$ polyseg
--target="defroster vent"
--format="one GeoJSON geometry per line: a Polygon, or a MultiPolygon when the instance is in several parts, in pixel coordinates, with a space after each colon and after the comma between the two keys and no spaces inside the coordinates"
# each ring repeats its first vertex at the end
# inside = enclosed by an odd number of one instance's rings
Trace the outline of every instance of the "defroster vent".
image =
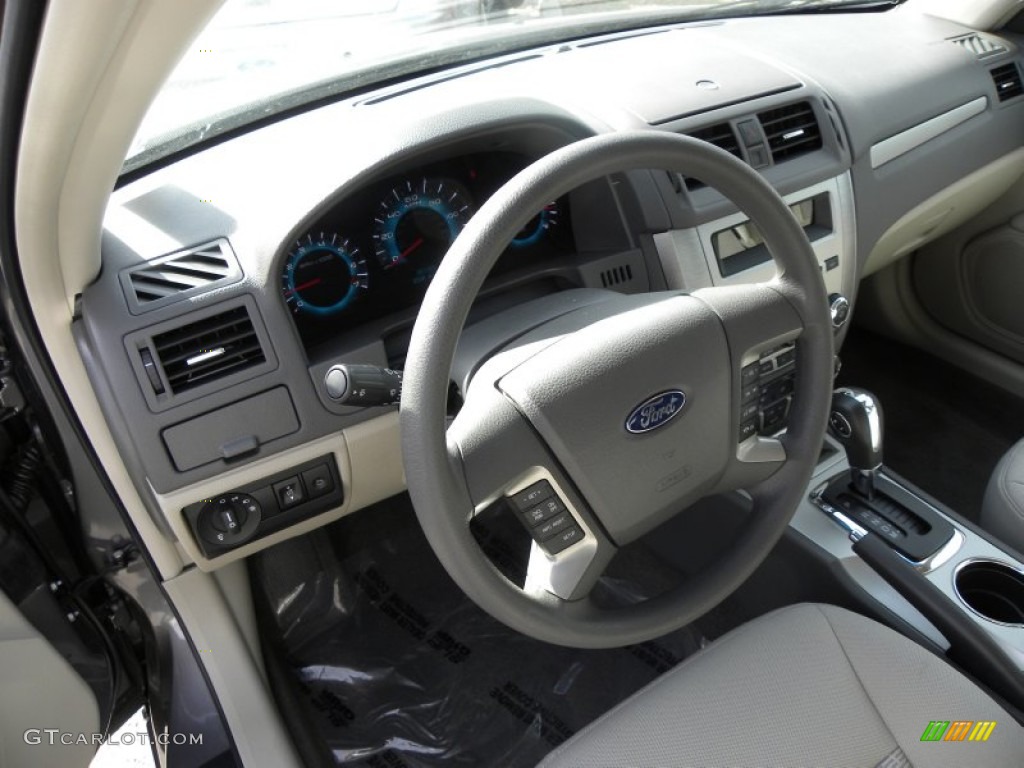
{"type": "Polygon", "coordinates": [[[122,273],[122,283],[132,311],[137,314],[169,303],[175,300],[196,294],[215,285],[233,282],[241,277],[240,268],[227,240],[219,239],[206,244],[167,255],[126,270],[122,273]]]}
{"type": "Polygon", "coordinates": [[[767,139],[773,159],[776,164],[790,158],[820,149],[823,147],[821,131],[811,103],[804,101],[761,112],[758,116],[767,139]]]}
{"type": "Polygon", "coordinates": [[[231,309],[155,335],[152,339],[155,356],[165,375],[168,387],[174,395],[262,364],[266,358],[247,308],[239,306],[231,309]]]}

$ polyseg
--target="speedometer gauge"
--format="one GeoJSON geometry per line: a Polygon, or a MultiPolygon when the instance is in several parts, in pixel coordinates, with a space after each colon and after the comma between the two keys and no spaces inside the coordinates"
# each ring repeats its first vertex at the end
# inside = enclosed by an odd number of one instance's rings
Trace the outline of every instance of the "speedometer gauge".
{"type": "Polygon", "coordinates": [[[337,235],[325,235],[321,233],[318,238],[311,235],[300,241],[290,254],[282,278],[282,289],[285,300],[293,312],[325,316],[340,312],[349,306],[368,286],[367,267],[357,248],[351,246],[349,241],[337,235]]]}
{"type": "Polygon", "coordinates": [[[414,264],[422,274],[422,281],[429,280],[440,261],[471,215],[471,209],[466,192],[458,183],[448,179],[427,177],[417,181],[407,180],[390,190],[380,203],[374,218],[374,232],[375,254],[383,268],[388,269],[404,264],[414,264]]]}

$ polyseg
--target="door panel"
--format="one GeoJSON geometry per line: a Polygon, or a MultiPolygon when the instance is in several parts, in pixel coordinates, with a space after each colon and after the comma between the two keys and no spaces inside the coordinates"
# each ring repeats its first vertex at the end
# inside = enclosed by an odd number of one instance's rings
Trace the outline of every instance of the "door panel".
{"type": "Polygon", "coordinates": [[[0,590],[0,692],[0,768],[15,768],[22,766],[69,768],[88,765],[95,751],[91,735],[100,730],[98,705],[90,688],[60,654],[22,615],[4,593],[0,590]],[[87,742],[62,744],[61,740],[87,742]],[[56,729],[56,733],[48,734],[45,729],[56,729]]]}

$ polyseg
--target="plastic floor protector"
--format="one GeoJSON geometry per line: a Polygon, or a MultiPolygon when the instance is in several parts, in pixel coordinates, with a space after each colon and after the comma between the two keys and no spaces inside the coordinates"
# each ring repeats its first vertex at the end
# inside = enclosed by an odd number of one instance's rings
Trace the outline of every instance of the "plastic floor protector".
{"type": "MultiPolygon", "coordinates": [[[[575,732],[698,649],[703,640],[687,628],[653,642],[604,652],[568,649],[532,640],[502,625],[474,605],[450,579],[433,554],[405,503],[360,512],[360,522],[345,521],[325,534],[286,542],[254,560],[253,573],[258,598],[263,599],[264,629],[292,672],[308,723],[327,746],[337,765],[399,768],[418,766],[532,766],[575,732]]],[[[635,601],[644,597],[630,579],[605,579],[601,586],[611,600],[635,601]]]]}

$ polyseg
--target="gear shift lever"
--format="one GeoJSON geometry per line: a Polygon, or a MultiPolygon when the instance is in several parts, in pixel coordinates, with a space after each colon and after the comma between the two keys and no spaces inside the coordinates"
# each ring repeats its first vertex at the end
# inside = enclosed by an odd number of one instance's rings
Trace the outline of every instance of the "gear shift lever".
{"type": "Polygon", "coordinates": [[[851,469],[852,486],[867,499],[873,499],[875,494],[875,479],[882,463],[883,417],[880,402],[869,392],[860,388],[844,387],[834,391],[828,426],[833,435],[845,448],[851,469]]]}

